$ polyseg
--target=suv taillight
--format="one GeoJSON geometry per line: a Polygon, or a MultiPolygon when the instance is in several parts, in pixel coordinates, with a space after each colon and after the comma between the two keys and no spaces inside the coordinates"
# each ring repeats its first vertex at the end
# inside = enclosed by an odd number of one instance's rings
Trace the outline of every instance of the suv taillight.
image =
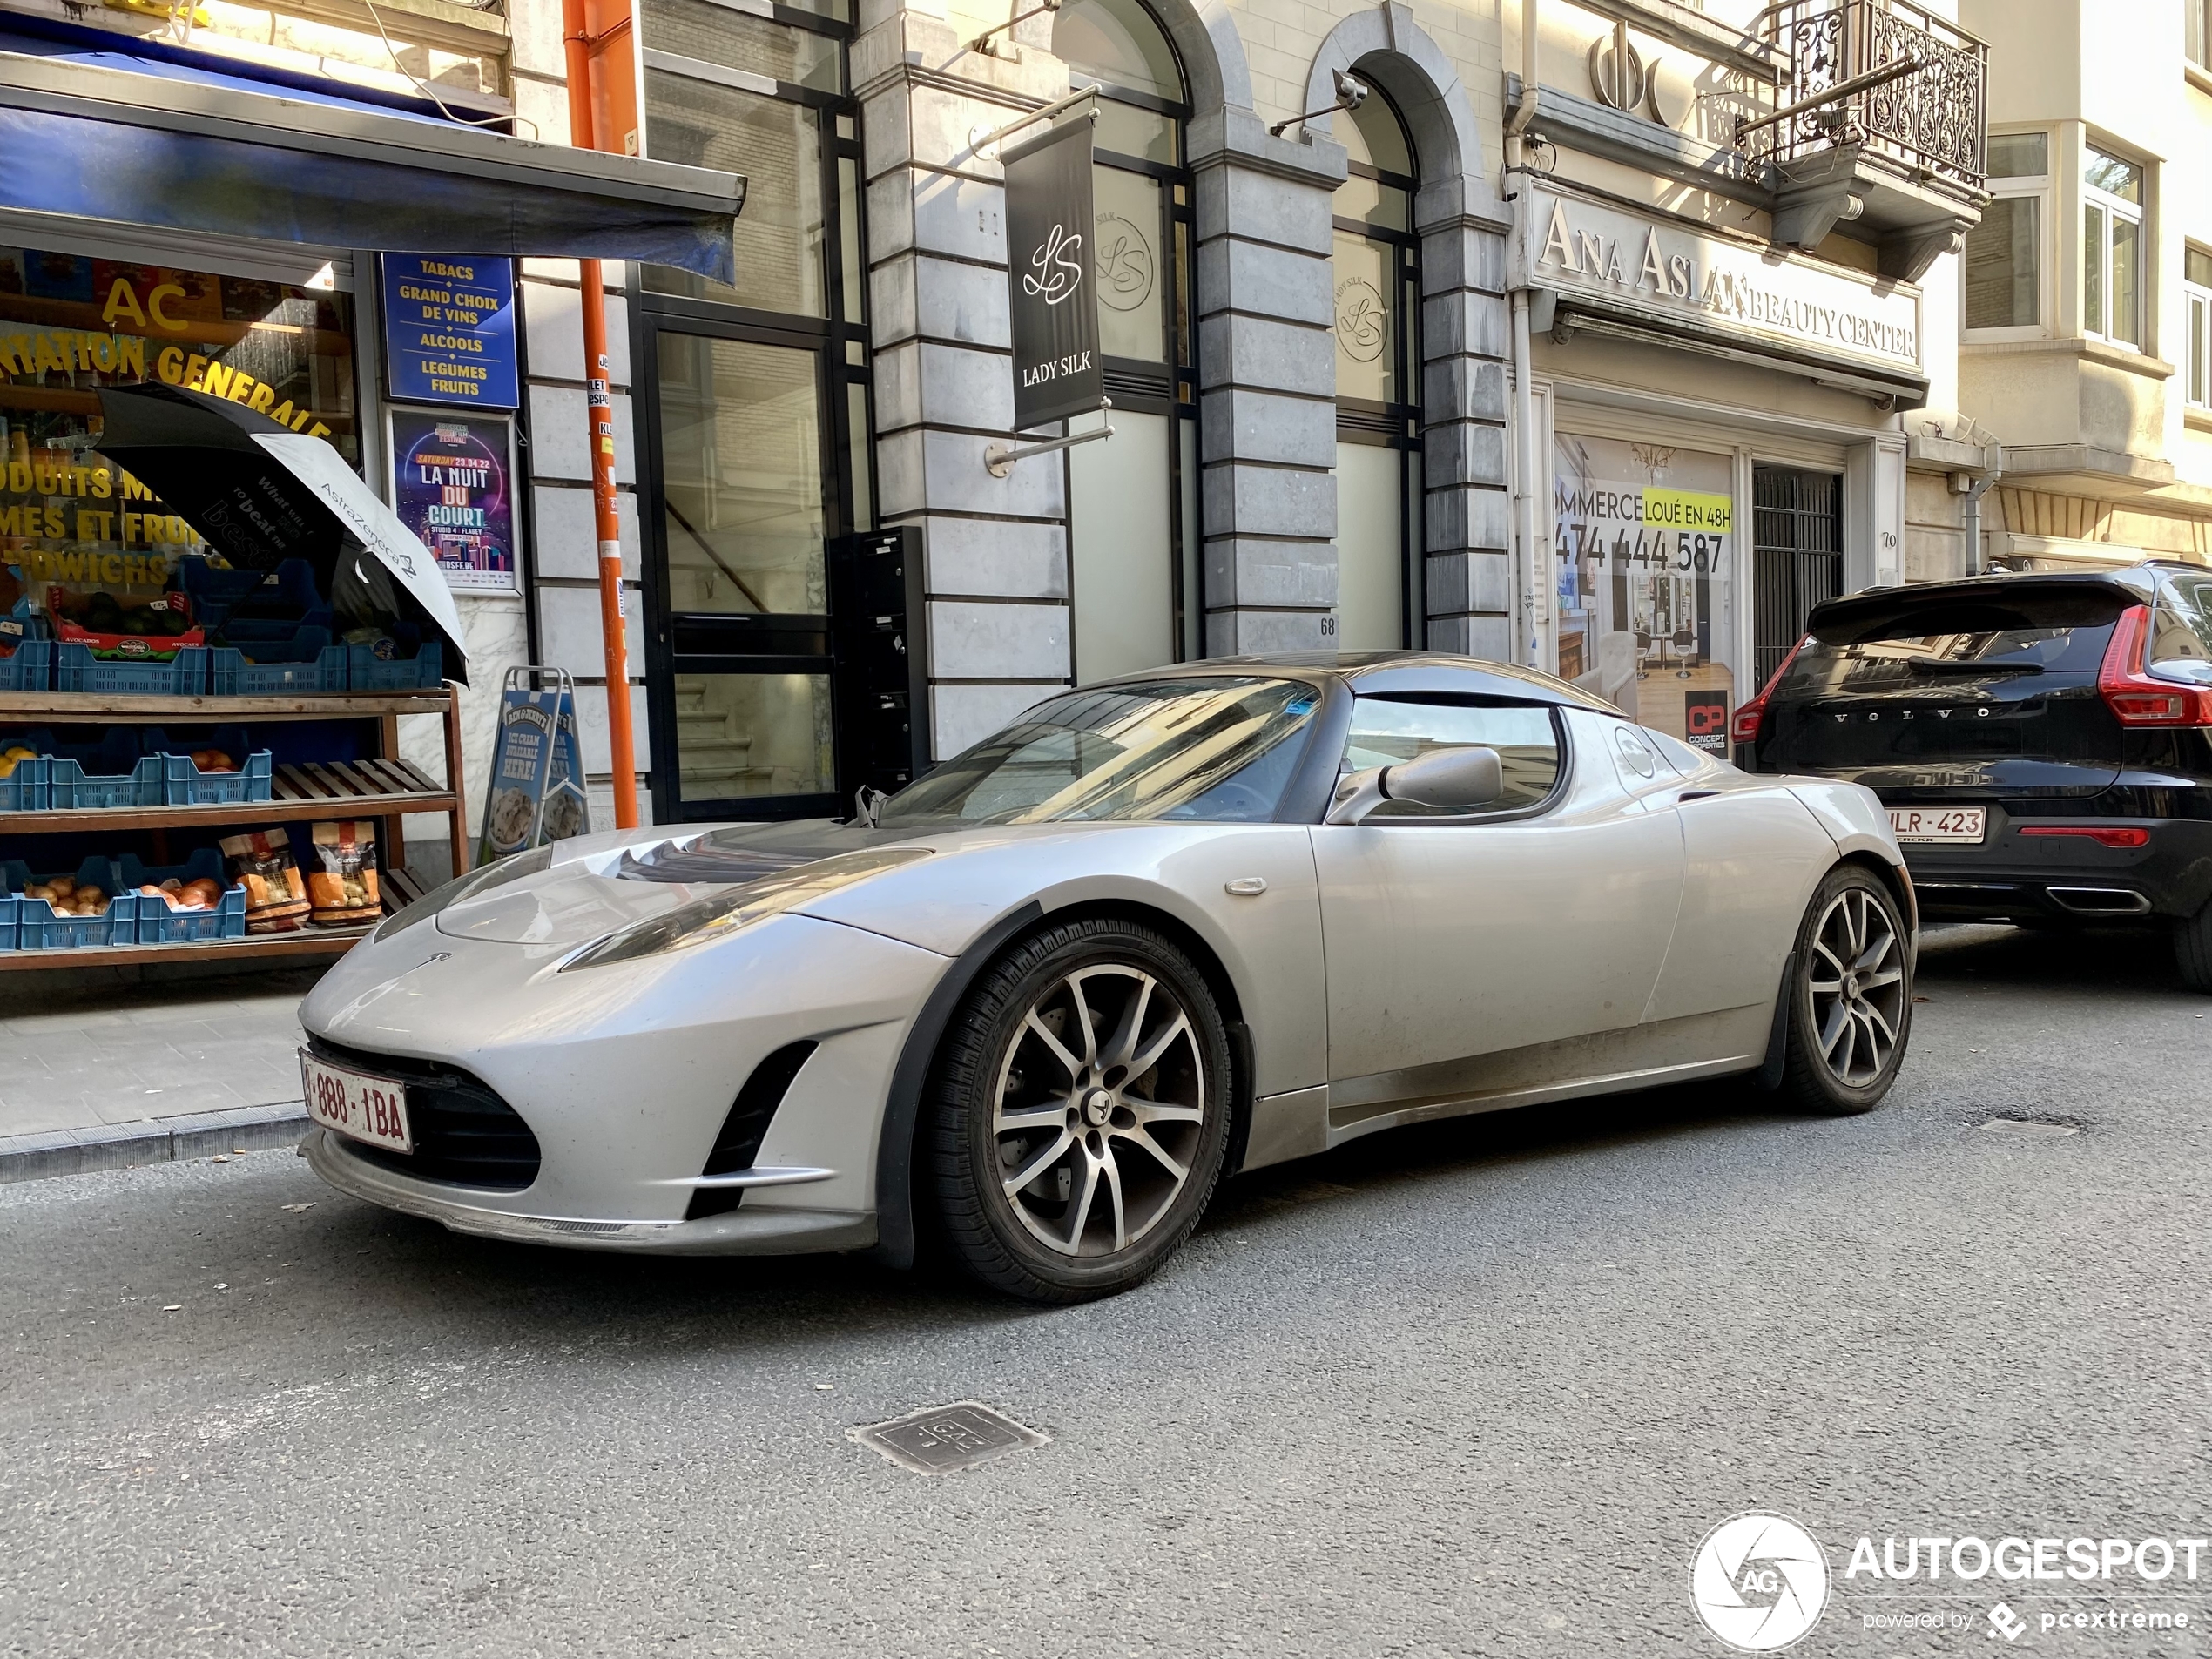
{"type": "Polygon", "coordinates": [[[2123,612],[2116,622],[2099,671],[2098,692],[2123,727],[2159,728],[2212,726],[2212,687],[2184,685],[2156,679],[2146,671],[2149,609],[2140,604],[2123,612]]]}
{"type": "Polygon", "coordinates": [[[1808,634],[1793,645],[1760,692],[1738,708],[1731,720],[1730,735],[1734,745],[1748,746],[1757,743],[1767,710],[1769,698],[1798,654],[1812,638],[1808,634]]]}

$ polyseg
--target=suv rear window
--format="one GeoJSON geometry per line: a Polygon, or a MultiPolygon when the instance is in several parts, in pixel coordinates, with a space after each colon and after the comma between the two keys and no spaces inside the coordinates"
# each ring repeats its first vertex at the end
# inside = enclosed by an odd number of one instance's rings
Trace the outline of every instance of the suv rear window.
{"type": "Polygon", "coordinates": [[[1854,617],[1820,626],[1772,691],[1777,698],[1805,698],[1853,692],[1873,692],[2027,674],[2062,673],[2095,675],[2125,599],[2107,590],[2078,590],[1913,605],[1906,601],[1878,617],[1854,617]]]}

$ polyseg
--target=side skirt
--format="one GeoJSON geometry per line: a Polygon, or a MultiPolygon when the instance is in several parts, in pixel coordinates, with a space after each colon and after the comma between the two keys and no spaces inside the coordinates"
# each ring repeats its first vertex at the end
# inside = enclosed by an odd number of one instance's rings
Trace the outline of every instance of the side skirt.
{"type": "Polygon", "coordinates": [[[1342,1081],[1258,1100],[1244,1170],[1314,1154],[1376,1130],[1432,1120],[1757,1071],[1767,1055],[1772,1011],[1763,1003],[1712,1014],[1703,1014],[1342,1081]]]}

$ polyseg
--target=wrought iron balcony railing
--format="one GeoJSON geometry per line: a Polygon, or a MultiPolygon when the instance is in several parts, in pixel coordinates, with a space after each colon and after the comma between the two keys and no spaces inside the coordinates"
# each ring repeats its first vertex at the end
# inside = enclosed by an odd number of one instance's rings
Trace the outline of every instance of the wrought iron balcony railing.
{"type": "Polygon", "coordinates": [[[1920,174],[1978,189],[1984,184],[1987,51],[1985,42],[1909,0],[1784,0],[1763,11],[1752,29],[1777,49],[1790,66],[1776,106],[1784,110],[1819,98],[1824,91],[1909,60],[1919,66],[1910,73],[1848,92],[1842,98],[1746,135],[1750,153],[1780,164],[1854,139],[1920,174]]]}

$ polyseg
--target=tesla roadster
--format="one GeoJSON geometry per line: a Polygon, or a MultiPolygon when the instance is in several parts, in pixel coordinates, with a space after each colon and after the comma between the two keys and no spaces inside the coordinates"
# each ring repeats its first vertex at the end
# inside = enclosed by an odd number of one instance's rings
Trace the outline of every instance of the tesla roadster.
{"type": "Polygon", "coordinates": [[[870,1250],[903,1266],[921,1232],[990,1285],[1035,1301],[1074,1301],[1134,1285],[1178,1249],[1223,1177],[1416,1121],[1743,1073],[1810,1112],[1863,1112],[1888,1090],[1908,1043],[1915,943],[1913,890],[1885,813],[1871,792],[1843,781],[1746,774],[1536,672],[1437,655],[1214,659],[1062,692],[850,821],[645,828],[524,852],[454,881],[388,919],[320,981],[302,1008],[312,1167],[340,1190],[472,1234],[600,1249],[700,1254],[870,1250]]]}

